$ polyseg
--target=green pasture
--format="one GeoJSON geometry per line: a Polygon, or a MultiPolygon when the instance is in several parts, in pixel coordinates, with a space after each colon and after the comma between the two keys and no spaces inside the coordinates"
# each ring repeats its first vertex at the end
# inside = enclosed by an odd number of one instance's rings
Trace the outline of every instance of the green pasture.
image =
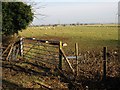
{"type": "Polygon", "coordinates": [[[113,48],[117,46],[118,42],[118,31],[117,27],[113,25],[114,26],[101,25],[103,26],[97,26],[93,25],[95,26],[59,26],[53,27],[51,26],[47,27],[49,26],[41,27],[29,27],[25,30],[23,30],[23,31],[19,33],[22,37],[35,37],[41,39],[56,40],[60,40],[68,44],[68,47],[65,47],[69,49],[74,49],[74,45],[76,42],[79,43],[79,48],[80,46],[81,50],[88,49],[93,49],[93,48],[97,50],[99,48],[104,47],[102,46],[107,46],[113,48]]]}

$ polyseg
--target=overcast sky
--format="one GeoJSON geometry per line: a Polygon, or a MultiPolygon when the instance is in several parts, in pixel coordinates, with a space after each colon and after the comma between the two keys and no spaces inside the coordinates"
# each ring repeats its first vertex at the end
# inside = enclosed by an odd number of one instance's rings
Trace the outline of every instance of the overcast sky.
{"type": "Polygon", "coordinates": [[[38,15],[37,18],[34,19],[33,23],[34,25],[47,24],[64,24],[77,23],[117,23],[118,3],[119,0],[34,0],[34,2],[37,2],[36,8],[40,6],[44,6],[44,8],[37,9],[37,13],[40,13],[46,15],[46,17],[45,18],[41,16],[38,15]]]}

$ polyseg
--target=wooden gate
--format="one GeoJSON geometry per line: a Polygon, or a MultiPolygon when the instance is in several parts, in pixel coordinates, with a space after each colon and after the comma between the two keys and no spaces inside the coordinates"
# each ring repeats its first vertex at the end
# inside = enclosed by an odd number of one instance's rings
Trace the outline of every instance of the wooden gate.
{"type": "Polygon", "coordinates": [[[41,40],[34,38],[25,38],[21,39],[21,56],[22,54],[23,58],[28,59],[37,60],[37,61],[46,63],[52,66],[53,65],[60,69],[61,71],[62,69],[62,63],[63,57],[64,59],[67,63],[67,64],[73,73],[74,71],[74,70],[71,65],[64,52],[62,48],[62,47],[68,45],[65,43],[60,42],[62,41],[45,40],[41,40]]]}
{"type": "Polygon", "coordinates": [[[23,38],[25,39],[20,39],[22,40],[21,45],[21,53],[23,57],[23,58],[27,59],[31,59],[46,63],[51,65],[55,65],[55,66],[59,64],[59,41],[52,41],[44,40],[40,40],[33,38],[23,38]]]}

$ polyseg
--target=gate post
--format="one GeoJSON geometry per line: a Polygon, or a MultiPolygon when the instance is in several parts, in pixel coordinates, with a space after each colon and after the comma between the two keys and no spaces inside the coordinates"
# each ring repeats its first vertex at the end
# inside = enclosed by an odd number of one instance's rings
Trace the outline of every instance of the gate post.
{"type": "Polygon", "coordinates": [[[20,38],[20,48],[19,46],[20,50],[20,56],[23,56],[23,38],[20,38]]]}
{"type": "Polygon", "coordinates": [[[103,47],[103,81],[106,81],[106,66],[107,54],[106,56],[107,51],[107,47],[103,47]]]}
{"type": "Polygon", "coordinates": [[[62,69],[62,55],[61,51],[62,47],[62,41],[60,41],[59,44],[59,66],[58,66],[61,71],[62,69]]]}
{"type": "Polygon", "coordinates": [[[76,61],[76,78],[78,75],[78,53],[79,55],[78,47],[78,43],[75,43],[75,49],[76,61]]]}

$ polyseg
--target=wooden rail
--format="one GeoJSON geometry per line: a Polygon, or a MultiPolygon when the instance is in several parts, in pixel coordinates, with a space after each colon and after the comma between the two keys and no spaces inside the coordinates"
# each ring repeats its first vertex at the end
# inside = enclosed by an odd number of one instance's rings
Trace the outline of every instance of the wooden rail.
{"type": "Polygon", "coordinates": [[[49,90],[53,90],[52,87],[44,83],[37,80],[37,81],[34,82],[40,85],[49,90]]]}
{"type": "Polygon", "coordinates": [[[65,56],[65,51],[64,53],[63,49],[60,49],[61,53],[68,64],[68,65],[74,75],[75,70],[73,68],[66,55],[65,56]]]}
{"type": "MultiPolygon", "coordinates": [[[[23,38],[23,39],[35,41],[48,44],[52,45],[56,45],[59,46],[60,41],[50,40],[39,40],[35,38],[23,38]]],[[[62,46],[67,46],[67,44],[66,43],[62,43],[62,46]]]]}
{"type": "Polygon", "coordinates": [[[2,54],[2,56],[5,54],[12,45],[12,43],[8,45],[8,46],[2,54]]]}

